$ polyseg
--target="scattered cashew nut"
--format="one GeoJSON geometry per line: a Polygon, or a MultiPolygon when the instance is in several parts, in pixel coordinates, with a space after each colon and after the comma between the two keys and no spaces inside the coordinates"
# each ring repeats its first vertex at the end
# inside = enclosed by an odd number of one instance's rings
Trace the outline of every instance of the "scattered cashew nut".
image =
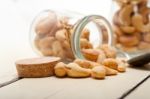
{"type": "Polygon", "coordinates": [[[104,66],[97,66],[93,68],[92,67],[91,75],[93,78],[100,79],[104,79],[106,75],[106,68],[105,70],[104,66]]]}
{"type": "Polygon", "coordinates": [[[62,62],[59,62],[59,64],[58,62],[54,68],[54,72],[57,77],[65,77],[67,75],[66,64],[62,62]]]}
{"type": "Polygon", "coordinates": [[[116,59],[110,58],[105,59],[102,63],[103,65],[112,69],[113,69],[117,70],[118,66],[116,59]]]}
{"type": "Polygon", "coordinates": [[[83,68],[78,65],[79,64],[74,63],[70,63],[66,66],[67,68],[67,75],[70,77],[80,78],[81,77],[89,77],[91,74],[91,70],[89,69],[83,68]]]}

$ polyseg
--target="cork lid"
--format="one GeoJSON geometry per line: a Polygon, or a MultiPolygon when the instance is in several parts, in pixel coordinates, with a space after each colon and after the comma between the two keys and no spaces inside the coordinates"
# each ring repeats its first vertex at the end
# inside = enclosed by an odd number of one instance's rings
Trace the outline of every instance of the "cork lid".
{"type": "Polygon", "coordinates": [[[23,65],[27,65],[40,64],[44,64],[58,61],[61,59],[58,57],[39,57],[37,58],[31,58],[19,60],[14,63],[16,64],[23,65]]]}

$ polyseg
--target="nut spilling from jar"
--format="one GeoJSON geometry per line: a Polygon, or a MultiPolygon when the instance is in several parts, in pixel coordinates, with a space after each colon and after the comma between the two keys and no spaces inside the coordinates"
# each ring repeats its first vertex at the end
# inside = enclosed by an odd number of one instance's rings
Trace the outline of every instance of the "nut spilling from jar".
{"type": "Polygon", "coordinates": [[[87,59],[88,60],[79,59],[75,59],[73,62],[66,64],[62,62],[57,63],[54,68],[54,72],[57,77],[67,77],[65,76],[76,78],[90,77],[97,79],[103,79],[107,76],[116,75],[119,73],[117,72],[125,72],[128,65],[125,59],[117,58],[116,57],[116,51],[111,47],[107,45],[103,45],[99,47],[101,48],[93,49],[86,49],[86,52],[85,50],[84,54],[87,59]]]}
{"type": "Polygon", "coordinates": [[[148,0],[115,0],[116,2],[119,6],[119,10],[117,11],[116,12],[113,18],[113,27],[115,34],[116,32],[117,40],[117,47],[118,47],[124,50],[129,52],[134,51],[146,49],[149,49],[150,47],[150,12],[150,8],[146,5],[148,5],[148,0]]]}
{"type": "MultiPolygon", "coordinates": [[[[69,22],[70,20],[69,18],[65,16],[61,17],[58,17],[55,12],[49,11],[47,17],[45,17],[41,19],[37,22],[35,26],[35,30],[36,36],[34,40],[34,43],[36,47],[42,54],[42,55],[47,56],[56,56],[60,57],[64,60],[70,59],[73,60],[75,58],[72,52],[71,47],[70,41],[73,30],[74,24],[70,24],[69,22]]],[[[82,32],[80,41],[80,45],[81,49],[86,49],[93,48],[92,44],[89,41],[89,37],[90,33],[88,29],[84,29],[82,32]]]]}

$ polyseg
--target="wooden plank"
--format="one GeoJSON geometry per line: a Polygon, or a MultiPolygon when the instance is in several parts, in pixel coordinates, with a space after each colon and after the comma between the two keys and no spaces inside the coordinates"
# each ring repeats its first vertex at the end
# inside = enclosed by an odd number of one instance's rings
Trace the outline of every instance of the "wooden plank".
{"type": "Polygon", "coordinates": [[[19,79],[16,73],[15,74],[11,73],[6,73],[5,75],[1,76],[0,77],[0,88],[12,83],[18,80],[19,80],[19,79]]]}
{"type": "Polygon", "coordinates": [[[126,73],[120,73],[120,74],[116,76],[112,76],[108,77],[104,80],[97,80],[90,78],[77,79],[65,78],[62,79],[53,77],[32,79],[23,79],[4,87],[0,88],[0,99],[84,99],[82,98],[91,99],[115,99],[121,97],[121,96],[135,85],[140,82],[144,78],[149,75],[149,71],[142,70],[130,68],[129,67],[126,73]]]}
{"type": "Polygon", "coordinates": [[[134,91],[125,98],[130,99],[150,99],[150,76],[149,79],[146,81],[141,85],[134,91]]]}
{"type": "Polygon", "coordinates": [[[150,93],[149,95],[150,89],[150,79],[147,81],[138,88],[136,89],[138,90],[136,90],[126,98],[130,99],[134,99],[132,98],[141,99],[150,99],[150,93]]]}

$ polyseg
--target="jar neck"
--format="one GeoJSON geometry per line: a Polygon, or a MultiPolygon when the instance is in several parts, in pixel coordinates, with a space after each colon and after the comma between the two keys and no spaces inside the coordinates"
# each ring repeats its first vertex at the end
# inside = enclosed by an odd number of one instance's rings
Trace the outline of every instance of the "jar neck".
{"type": "Polygon", "coordinates": [[[81,59],[85,59],[81,52],[80,45],[80,38],[82,31],[89,22],[91,22],[95,23],[96,27],[97,25],[98,30],[100,30],[99,32],[100,36],[101,34],[102,38],[98,38],[100,39],[100,42],[104,43],[103,42],[105,38],[103,38],[102,34],[103,35],[106,35],[102,33],[104,32],[101,32],[100,31],[102,31],[102,27],[100,26],[104,26],[107,31],[107,32],[104,33],[108,33],[106,34],[107,36],[107,43],[109,46],[113,46],[114,43],[112,42],[114,41],[113,38],[113,31],[110,24],[104,17],[97,15],[88,15],[90,16],[86,16],[76,23],[73,30],[74,32],[71,38],[71,45],[72,51],[75,57],[81,59]]]}

